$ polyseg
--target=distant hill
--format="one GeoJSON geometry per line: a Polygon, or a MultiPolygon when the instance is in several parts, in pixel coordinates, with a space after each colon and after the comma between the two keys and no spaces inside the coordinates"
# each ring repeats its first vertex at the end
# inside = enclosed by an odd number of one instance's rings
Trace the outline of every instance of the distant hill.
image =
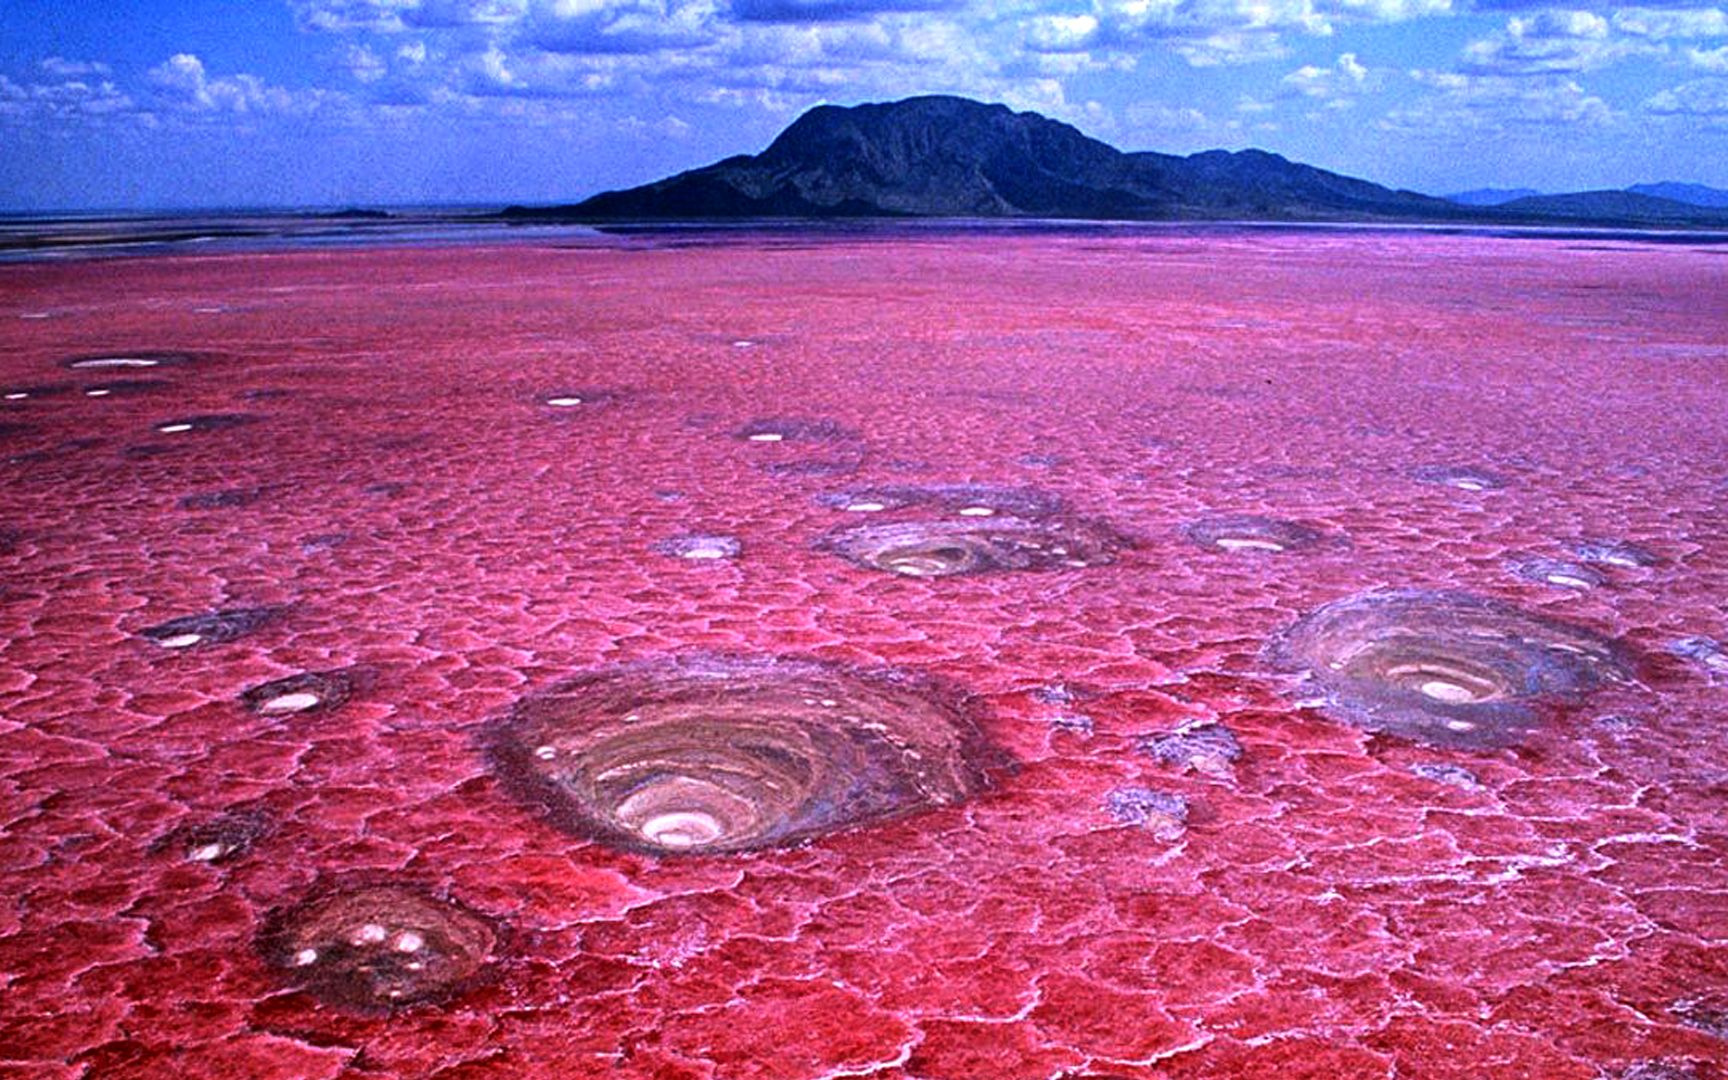
{"type": "Polygon", "coordinates": [[[1595,221],[1606,220],[1651,223],[1675,223],[1694,224],[1703,221],[1716,221],[1728,225],[1728,213],[1677,201],[1623,190],[1601,190],[1555,195],[1547,195],[1518,199],[1500,205],[1497,209],[1503,213],[1531,215],[1549,218],[1595,221]]]}
{"type": "Polygon", "coordinates": [[[741,155],[633,189],[603,193],[573,206],[544,209],[511,208],[506,216],[600,221],[769,217],[938,216],[1171,220],[1180,219],[1367,220],[1450,217],[1461,209],[1438,198],[1388,188],[1297,163],[1263,151],[1210,151],[1185,157],[1153,153],[1125,153],[1044,116],[956,97],[933,96],[851,107],[819,106],[803,114],[759,155],[741,155]]]}
{"type": "Polygon", "coordinates": [[[1543,194],[1535,189],[1521,188],[1512,189],[1483,188],[1455,193],[1444,196],[1447,201],[1467,206],[1496,206],[1518,199],[1537,196],[1543,194]]]}
{"type": "Polygon", "coordinates": [[[1654,183],[1633,185],[1625,190],[1633,193],[1666,199],[1695,206],[1713,208],[1728,208],[1728,191],[1714,188],[1699,184],[1671,182],[1654,183]]]}

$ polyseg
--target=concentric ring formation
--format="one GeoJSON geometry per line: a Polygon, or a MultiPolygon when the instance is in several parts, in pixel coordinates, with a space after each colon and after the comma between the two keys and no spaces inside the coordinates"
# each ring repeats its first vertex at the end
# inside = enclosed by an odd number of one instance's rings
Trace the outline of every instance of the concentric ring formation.
{"type": "Polygon", "coordinates": [[[817,498],[823,505],[854,513],[872,513],[916,507],[970,517],[988,517],[997,514],[1031,517],[1060,513],[1064,508],[1063,499],[1035,488],[966,484],[941,484],[937,485],[894,485],[861,487],[828,493],[817,498]]]}
{"type": "Polygon", "coordinates": [[[1325,605],[1300,620],[1270,646],[1271,659],[1288,670],[1306,671],[1328,693],[1327,713],[1357,726],[1430,744],[1477,748],[1513,744],[1528,737],[1546,714],[1575,701],[1603,684],[1625,680],[1630,675],[1630,659],[1622,645],[1589,629],[1541,617],[1500,602],[1466,594],[1400,591],[1362,594],[1325,605]]]}
{"type": "Polygon", "coordinates": [[[1118,551],[1132,545],[1129,540],[1103,524],[1070,517],[1027,518],[997,515],[955,520],[913,520],[862,524],[835,529],[817,541],[816,549],[835,554],[859,566],[904,576],[941,577],[1009,571],[1049,571],[1090,567],[1114,563],[1118,551]]]}
{"type": "Polygon", "coordinates": [[[494,960],[500,937],[490,920],[456,903],[399,884],[366,884],[327,889],[270,916],[259,938],[258,948],[265,961],[291,983],[326,1004],[367,1012],[387,1011],[447,998],[467,987],[494,960]]]}
{"type": "Polygon", "coordinates": [[[961,802],[984,788],[993,753],[962,705],[895,670],[862,671],[802,660],[703,657],[632,665],[580,675],[524,700],[487,732],[488,753],[508,788],[545,809],[559,827],[622,849],[661,853],[716,853],[792,845],[833,831],[961,802]]]}
{"type": "Polygon", "coordinates": [[[1250,514],[1224,514],[1202,517],[1183,526],[1184,536],[1197,546],[1233,553],[1278,553],[1314,547],[1322,542],[1323,536],[1319,530],[1303,523],[1250,514]]]}

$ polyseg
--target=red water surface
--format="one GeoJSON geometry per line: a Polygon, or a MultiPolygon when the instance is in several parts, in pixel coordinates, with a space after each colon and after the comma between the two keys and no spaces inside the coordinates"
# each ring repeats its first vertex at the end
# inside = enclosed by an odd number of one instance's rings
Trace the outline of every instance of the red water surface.
{"type": "Polygon", "coordinates": [[[3,468],[0,562],[0,1074],[9,1077],[612,1077],[725,1078],[1343,1077],[1700,1080],[1728,1075],[1728,693],[1705,640],[1727,638],[1728,254],[1718,247],[1382,234],[1151,232],[1121,235],[863,237],[182,256],[0,267],[0,374],[3,468]],[[988,737],[1016,760],[975,800],[767,851],[679,859],[615,851],[557,830],[491,776],[478,734],[522,697],[573,673],[694,652],[800,656],[857,668],[898,667],[972,695],[988,737]],[[1377,588],[1464,590],[1620,639],[1638,659],[1638,681],[1584,696],[1521,746],[1473,751],[1407,743],[1343,724],[1265,656],[1264,643],[1320,604],[1377,588]],[[257,947],[268,915],[343,880],[400,882],[494,920],[500,944],[489,975],[451,997],[384,1014],[326,1004],[286,983],[257,947]],[[881,574],[812,548],[824,532],[859,518],[823,498],[850,488],[963,483],[1035,488],[1139,541],[1106,566],[924,579],[881,574]],[[1200,548],[1183,526],[1218,513],[1303,520],[1332,540],[1281,554],[1200,548]],[[1577,589],[1519,576],[1529,558],[1565,559],[1579,537],[1636,542],[1660,559],[1577,589]],[[260,715],[241,696],[274,678],[349,670],[349,699],[321,712],[260,715]],[[1147,739],[1204,720],[1227,726],[1242,756],[1196,769],[1146,751],[1147,739]],[[275,608],[234,640],[173,649],[139,632],[184,615],[275,608]],[[141,370],[67,369],[68,358],[150,350],[195,353],[192,362],[141,370]],[[675,540],[695,534],[736,538],[735,558],[679,559],[675,540]],[[1477,492],[1422,480],[1448,468],[1490,472],[1504,486],[1477,492]],[[1186,816],[1124,813],[1150,794],[1186,800],[1186,816]],[[237,413],[252,422],[159,433],[176,419],[237,413]],[[805,424],[779,443],[740,437],[788,417],[805,424]],[[162,383],[91,398],[82,391],[123,379],[162,383]]]}

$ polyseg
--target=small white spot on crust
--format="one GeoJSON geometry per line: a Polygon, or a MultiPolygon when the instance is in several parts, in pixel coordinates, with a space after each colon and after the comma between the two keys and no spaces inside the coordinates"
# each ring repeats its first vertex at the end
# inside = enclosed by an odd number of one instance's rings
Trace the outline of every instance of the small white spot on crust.
{"type": "MultiPolygon", "coordinates": [[[[1434,679],[1422,683],[1418,688],[1422,694],[1441,702],[1451,704],[1467,703],[1475,699],[1475,695],[1466,687],[1444,680],[1434,679]]],[[[1463,721],[1455,721],[1451,723],[1460,723],[1463,721]]]]}
{"type": "Polygon", "coordinates": [[[301,711],[318,705],[322,700],[315,693],[304,691],[278,695],[262,703],[258,708],[263,712],[290,712],[301,711]]]}
{"type": "Polygon", "coordinates": [[[690,559],[707,560],[724,558],[728,556],[728,551],[718,547],[692,547],[680,553],[683,558],[690,559]]]}
{"type": "Polygon", "coordinates": [[[189,850],[186,854],[188,860],[202,862],[208,862],[216,860],[226,853],[226,846],[220,843],[212,842],[189,850]]]}
{"type": "Polygon", "coordinates": [[[110,395],[112,391],[105,388],[96,388],[85,391],[85,396],[90,397],[102,397],[110,395]]]}
{"type": "Polygon", "coordinates": [[[785,435],[775,432],[762,432],[760,433],[752,434],[747,437],[749,441],[762,442],[776,442],[783,441],[785,435]]]}
{"type": "Polygon", "coordinates": [[[84,359],[73,363],[71,367],[80,369],[93,368],[124,367],[146,368],[158,366],[160,361],[152,358],[138,357],[126,357],[119,356],[84,359]]]}
{"type": "Polygon", "coordinates": [[[363,944],[372,945],[379,944],[385,941],[389,936],[388,930],[384,926],[374,923],[369,923],[361,926],[356,930],[351,940],[353,944],[359,945],[363,944]]]}
{"type": "Polygon", "coordinates": [[[549,745],[536,748],[535,755],[538,759],[545,760],[550,760],[556,757],[556,749],[549,745]]]}
{"type": "Polygon", "coordinates": [[[980,517],[987,516],[991,516],[995,514],[994,509],[986,506],[966,506],[957,511],[962,516],[980,517]]]}
{"type": "Polygon", "coordinates": [[[712,815],[698,811],[668,811],[651,818],[642,824],[640,831],[645,838],[662,846],[682,848],[697,846],[711,842],[722,835],[722,824],[712,815]]]}
{"type": "Polygon", "coordinates": [[[1455,719],[1447,722],[1446,726],[1453,731],[1464,732],[1474,730],[1477,726],[1476,724],[1468,721],[1460,720],[1455,719]]]}
{"type": "Polygon", "coordinates": [[[319,957],[317,950],[310,948],[306,948],[297,952],[293,958],[293,962],[295,966],[304,967],[316,962],[319,957]]]}
{"type": "Polygon", "coordinates": [[[26,392],[13,392],[5,394],[5,400],[23,400],[31,396],[26,392]]]}
{"type": "Polygon", "coordinates": [[[418,951],[425,945],[425,940],[422,934],[413,930],[405,930],[398,935],[394,943],[394,947],[398,952],[413,953],[418,951]]]}
{"type": "Polygon", "coordinates": [[[186,633],[159,639],[156,643],[165,648],[183,648],[198,644],[203,639],[201,634],[195,633],[186,633]]]}
{"type": "Polygon", "coordinates": [[[556,407],[571,407],[583,404],[583,399],[578,396],[562,396],[546,399],[545,404],[556,407]]]}
{"type": "Polygon", "coordinates": [[[885,504],[878,502],[864,501],[845,505],[844,510],[850,512],[877,512],[886,509],[885,504]]]}
{"type": "Polygon", "coordinates": [[[181,422],[161,425],[157,426],[157,431],[164,433],[179,433],[192,430],[194,425],[190,423],[181,422]]]}
{"type": "Polygon", "coordinates": [[[1486,489],[1486,485],[1480,481],[1469,479],[1459,479],[1452,482],[1454,486],[1462,490],[1477,492],[1482,491],[1486,489]]]}
{"type": "Polygon", "coordinates": [[[1591,583],[1585,579],[1562,572],[1556,572],[1546,575],[1545,580],[1549,583],[1565,587],[1581,589],[1591,588],[1591,583]]]}
{"type": "Polygon", "coordinates": [[[1228,551],[1242,551],[1247,550],[1279,552],[1285,550],[1284,545],[1272,540],[1253,537],[1221,537],[1215,541],[1215,546],[1228,551]]]}

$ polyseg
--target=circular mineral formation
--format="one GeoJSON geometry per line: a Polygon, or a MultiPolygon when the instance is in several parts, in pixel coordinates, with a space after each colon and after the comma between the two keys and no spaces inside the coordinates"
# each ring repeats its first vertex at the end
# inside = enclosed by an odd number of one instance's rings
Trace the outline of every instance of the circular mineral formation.
{"type": "Polygon", "coordinates": [[[701,562],[727,560],[739,557],[742,552],[742,544],[736,537],[720,534],[688,534],[665,539],[655,544],[654,551],[672,557],[701,562]]]}
{"type": "Polygon", "coordinates": [[[493,959],[500,938],[491,921],[456,903],[405,886],[372,884],[325,889],[296,905],[272,913],[257,943],[263,959],[289,982],[326,1004],[368,1012],[385,1011],[446,999],[470,985],[493,959]]]}
{"type": "Polygon", "coordinates": [[[1315,547],[1323,540],[1320,531],[1302,523],[1249,514],[1231,514],[1203,517],[1183,526],[1183,534],[1193,543],[1201,547],[1232,553],[1277,553],[1315,547]]]}
{"type": "Polygon", "coordinates": [[[1657,565],[1661,561],[1659,555],[1640,545],[1620,540],[1587,538],[1572,542],[1571,551],[1582,562],[1622,568],[1646,568],[1657,565]]]}
{"type": "Polygon", "coordinates": [[[170,381],[158,379],[122,379],[89,386],[82,391],[84,396],[92,399],[133,397],[159,392],[172,386],[170,381]]]}
{"type": "Polygon", "coordinates": [[[67,384],[57,383],[55,384],[11,385],[0,389],[0,400],[16,402],[55,396],[65,393],[70,388],[67,384]]]}
{"type": "Polygon", "coordinates": [[[1541,617],[1500,602],[1466,594],[1402,591],[1362,594],[1326,605],[1300,620],[1268,647],[1271,659],[1286,670],[1306,671],[1327,694],[1327,714],[1366,729],[1432,744],[1470,748],[1502,746],[1522,741],[1548,716],[1605,683],[1625,680],[1631,663],[1622,645],[1589,629],[1541,617]]]}
{"type": "Polygon", "coordinates": [[[1414,470],[1413,477],[1420,482],[1445,486],[1471,492],[1476,492],[1499,489],[1505,486],[1506,481],[1499,475],[1485,470],[1461,466],[1426,466],[1414,470]]]}
{"type": "Polygon", "coordinates": [[[733,437],[755,443],[803,442],[830,442],[856,439],[856,433],[830,420],[787,417],[754,420],[735,430],[733,437]]]}
{"type": "Polygon", "coordinates": [[[1524,580],[1564,589],[1583,591],[1604,584],[1602,575],[1590,567],[1577,563],[1537,556],[1514,556],[1509,560],[1508,567],[1512,573],[1524,580]]]}
{"type": "Polygon", "coordinates": [[[894,669],[862,671],[808,661],[771,658],[702,657],[634,665],[577,676],[524,700],[487,730],[486,744],[495,769],[515,795],[544,808],[559,827],[622,849],[662,854],[719,853],[793,845],[834,831],[961,802],[983,789],[994,753],[961,703],[894,669]]]}
{"type": "Polygon", "coordinates": [[[271,830],[269,818],[258,810],[236,810],[206,821],[176,827],[153,844],[151,850],[157,853],[168,853],[189,862],[213,864],[240,857],[271,830]]]}
{"type": "Polygon", "coordinates": [[[77,370],[114,370],[149,369],[189,364],[196,358],[188,353],[153,351],[133,352],[85,355],[71,358],[62,362],[64,367],[77,370]]]}
{"type": "Polygon", "coordinates": [[[816,548],[839,556],[859,566],[910,577],[941,577],[1009,571],[1050,571],[1112,564],[1118,550],[1131,546],[1128,540],[1102,524],[1070,518],[1030,519],[992,514],[943,520],[921,520],[859,524],[833,530],[817,542],[816,548]]]}
{"type": "Polygon", "coordinates": [[[246,414],[205,414],[167,421],[155,425],[155,430],[160,433],[171,434],[224,430],[244,425],[254,421],[256,417],[246,414]]]}
{"type": "Polygon", "coordinates": [[[591,387],[564,387],[538,394],[536,400],[542,405],[555,411],[582,411],[587,408],[614,402],[621,395],[619,390],[591,387]]]}
{"type": "Polygon", "coordinates": [[[254,631],[275,617],[278,612],[273,608],[252,608],[248,609],[227,609],[177,618],[139,630],[141,636],[164,648],[181,649],[199,645],[216,644],[234,640],[254,631]]]}
{"type": "Polygon", "coordinates": [[[348,673],[340,671],[303,673],[275,680],[253,687],[242,694],[242,702],[249,711],[264,716],[281,716],[329,711],[338,707],[347,701],[353,689],[353,680],[348,673]]]}
{"type": "Polygon", "coordinates": [[[1050,493],[1031,488],[1005,487],[971,484],[922,486],[896,485],[857,488],[828,493],[817,498],[821,504],[850,513],[872,513],[917,507],[968,517],[986,517],[1001,514],[1029,517],[1059,513],[1064,509],[1063,500],[1050,493]]]}

